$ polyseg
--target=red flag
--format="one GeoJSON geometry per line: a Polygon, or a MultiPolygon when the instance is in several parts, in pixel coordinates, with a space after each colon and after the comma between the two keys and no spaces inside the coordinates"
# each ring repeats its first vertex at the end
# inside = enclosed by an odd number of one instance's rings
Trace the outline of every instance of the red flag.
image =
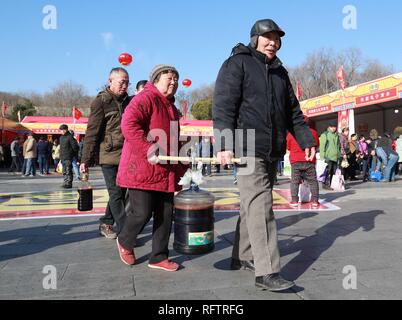
{"type": "Polygon", "coordinates": [[[74,117],[77,121],[78,120],[82,117],[82,113],[81,112],[78,108],[74,107],[73,108],[73,119],[74,117]]]}
{"type": "Polygon", "coordinates": [[[302,96],[303,92],[302,93],[302,88],[299,82],[297,82],[297,88],[296,93],[298,100],[300,100],[302,96]]]}
{"type": "Polygon", "coordinates": [[[341,90],[344,90],[346,86],[345,79],[345,73],[343,69],[343,66],[341,66],[338,71],[337,73],[337,77],[341,88],[343,89],[341,90]]]}
{"type": "Polygon", "coordinates": [[[4,101],[3,100],[2,107],[2,117],[5,117],[6,112],[7,108],[7,107],[4,101]]]}

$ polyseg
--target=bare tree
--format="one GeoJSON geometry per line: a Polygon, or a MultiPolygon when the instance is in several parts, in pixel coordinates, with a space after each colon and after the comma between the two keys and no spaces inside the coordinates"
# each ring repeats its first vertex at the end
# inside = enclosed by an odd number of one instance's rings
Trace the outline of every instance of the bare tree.
{"type": "Polygon", "coordinates": [[[63,116],[71,116],[71,111],[74,106],[82,108],[86,108],[90,105],[88,101],[90,98],[86,94],[86,90],[82,85],[76,84],[71,81],[67,81],[61,83],[54,88],[48,93],[44,95],[44,105],[54,108],[54,115],[63,116]]]}
{"type": "Polygon", "coordinates": [[[300,83],[303,90],[302,100],[312,98],[338,90],[339,90],[339,84],[336,75],[339,68],[343,66],[346,76],[346,82],[347,86],[352,86],[379,78],[393,73],[393,66],[386,66],[375,60],[371,60],[364,58],[360,49],[354,48],[347,49],[345,52],[337,53],[331,49],[324,48],[308,55],[305,61],[301,65],[294,68],[289,68],[289,72],[292,84],[296,90],[296,82],[300,83]]]}

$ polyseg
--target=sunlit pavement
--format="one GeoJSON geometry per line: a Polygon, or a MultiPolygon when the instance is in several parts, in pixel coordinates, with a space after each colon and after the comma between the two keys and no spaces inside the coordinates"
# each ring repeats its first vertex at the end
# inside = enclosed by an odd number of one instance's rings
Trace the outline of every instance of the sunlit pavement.
{"type": "MultiPolygon", "coordinates": [[[[400,209],[402,202],[402,180],[392,184],[354,183],[344,193],[326,192],[321,195],[321,207],[317,210],[312,210],[308,203],[295,208],[289,206],[288,179],[281,179],[274,193],[283,276],[296,281],[297,287],[284,293],[261,292],[254,288],[254,275],[246,271],[231,271],[229,265],[239,206],[238,191],[229,172],[209,177],[203,187],[215,195],[215,250],[209,254],[197,256],[185,256],[171,251],[170,258],[184,266],[179,272],[171,273],[148,269],[147,262],[151,247],[152,224],[148,225],[140,236],[135,251],[138,263],[130,268],[120,261],[115,242],[98,236],[98,220],[107,203],[107,194],[100,170],[96,169],[90,174],[94,189],[94,211],[80,214],[76,209],[78,182],[74,182],[74,188],[67,191],[61,188],[62,178],[58,175],[28,178],[0,173],[0,299],[189,299],[193,300],[250,299],[402,299],[402,254],[400,250],[402,222],[400,209]],[[57,276],[55,283],[50,277],[54,271],[57,276]]],[[[170,249],[175,237],[172,233],[170,249]]]]}

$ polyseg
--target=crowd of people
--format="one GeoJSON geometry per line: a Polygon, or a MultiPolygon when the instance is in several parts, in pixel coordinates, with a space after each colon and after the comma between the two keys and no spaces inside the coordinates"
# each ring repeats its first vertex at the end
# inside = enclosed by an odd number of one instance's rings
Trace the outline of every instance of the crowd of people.
{"type": "Polygon", "coordinates": [[[320,137],[320,156],[328,165],[328,174],[323,185],[324,189],[331,190],[331,181],[336,169],[340,168],[345,180],[356,181],[358,178],[364,182],[372,181],[390,183],[395,181],[395,175],[399,173],[402,161],[402,135],[398,137],[387,132],[385,132],[381,137],[376,129],[372,129],[367,137],[363,135],[351,134],[349,128],[345,127],[339,134],[337,131],[337,123],[330,123],[327,130],[320,137]]]}
{"type": "MultiPolygon", "coordinates": [[[[40,136],[37,139],[33,133],[29,133],[25,139],[20,136],[15,137],[9,146],[9,149],[11,157],[11,163],[8,168],[8,174],[18,174],[22,177],[26,177],[47,176],[57,172],[61,173],[62,162],[62,158],[66,151],[60,143],[63,137],[48,140],[48,137],[40,136]]],[[[80,160],[83,141],[78,142],[74,136],[74,131],[68,131],[72,138],[73,142],[77,146],[72,156],[72,162],[76,179],[76,180],[80,180],[80,173],[78,169],[78,164],[80,160]]]]}

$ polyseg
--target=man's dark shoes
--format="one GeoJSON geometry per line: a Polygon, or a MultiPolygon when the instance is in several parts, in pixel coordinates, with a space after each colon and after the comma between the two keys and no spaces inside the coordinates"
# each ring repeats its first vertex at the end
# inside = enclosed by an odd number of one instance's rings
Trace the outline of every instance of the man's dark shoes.
{"type": "Polygon", "coordinates": [[[105,224],[101,224],[99,227],[100,234],[104,236],[105,238],[110,239],[116,239],[117,237],[117,235],[115,231],[114,231],[112,226],[110,225],[105,224]]]}
{"type": "Polygon", "coordinates": [[[291,288],[296,285],[295,284],[294,282],[286,280],[281,277],[279,273],[275,273],[273,274],[269,274],[264,276],[256,277],[256,280],[255,285],[262,290],[266,290],[273,291],[273,292],[286,290],[291,288]]]}
{"type": "Polygon", "coordinates": [[[255,272],[255,270],[254,261],[250,260],[250,261],[239,260],[235,259],[232,258],[231,265],[231,269],[234,270],[246,270],[250,271],[255,272]]]}

